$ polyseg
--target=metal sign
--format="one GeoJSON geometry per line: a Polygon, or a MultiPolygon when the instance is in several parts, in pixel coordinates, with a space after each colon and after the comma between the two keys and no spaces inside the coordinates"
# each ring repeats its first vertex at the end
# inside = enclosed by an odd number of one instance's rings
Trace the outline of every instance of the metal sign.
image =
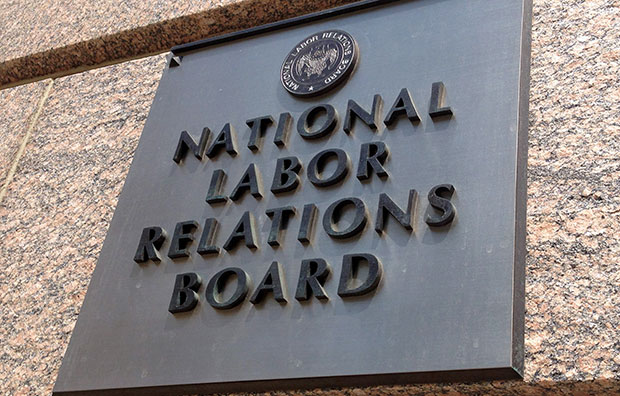
{"type": "Polygon", "coordinates": [[[525,192],[530,9],[529,1],[370,1],[175,48],[162,78],[54,389],[54,395],[174,394],[431,381],[520,378],[523,368],[525,192]]]}

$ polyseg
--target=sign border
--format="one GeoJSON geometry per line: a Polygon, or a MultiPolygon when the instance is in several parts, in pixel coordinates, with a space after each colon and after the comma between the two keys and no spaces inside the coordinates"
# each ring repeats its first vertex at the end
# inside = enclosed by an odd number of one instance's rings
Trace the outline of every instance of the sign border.
{"type": "MultiPolygon", "coordinates": [[[[520,39],[520,60],[517,115],[518,125],[516,137],[517,141],[515,191],[515,243],[513,268],[512,345],[511,367],[486,368],[462,370],[381,374],[283,379],[233,382],[166,385],[153,387],[148,387],[75,391],[53,391],[53,396],[108,396],[122,394],[141,396],[151,396],[177,394],[242,392],[258,392],[282,390],[322,388],[355,387],[417,383],[450,382],[464,382],[523,379],[524,360],[525,295],[526,224],[528,120],[531,46],[532,0],[521,0],[522,10],[522,21],[520,39]]],[[[365,0],[349,4],[222,35],[212,37],[172,47],[168,66],[178,66],[183,55],[216,45],[334,17],[392,3],[402,2],[404,0],[365,0]]]]}

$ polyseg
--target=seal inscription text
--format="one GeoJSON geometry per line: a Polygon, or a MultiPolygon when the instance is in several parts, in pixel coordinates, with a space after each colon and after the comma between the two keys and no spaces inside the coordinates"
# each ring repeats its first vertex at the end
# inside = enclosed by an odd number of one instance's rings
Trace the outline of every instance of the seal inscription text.
{"type": "Polygon", "coordinates": [[[292,94],[300,96],[309,96],[321,94],[329,90],[345,79],[353,71],[358,55],[357,44],[351,35],[341,30],[327,30],[310,36],[298,43],[288,54],[282,66],[280,75],[282,84],[286,90],[292,94]]]}

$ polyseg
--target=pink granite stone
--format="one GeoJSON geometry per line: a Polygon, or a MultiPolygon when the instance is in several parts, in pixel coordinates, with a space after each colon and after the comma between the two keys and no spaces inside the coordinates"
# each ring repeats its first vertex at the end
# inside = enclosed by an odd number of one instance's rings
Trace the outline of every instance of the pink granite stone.
{"type": "Polygon", "coordinates": [[[97,1],[92,0],[46,2],[43,7],[39,1],[0,2],[0,40],[7,44],[0,53],[0,86],[18,85],[21,81],[51,76],[64,75],[82,70],[87,67],[120,61],[167,51],[175,45],[229,32],[248,28],[352,2],[355,0],[221,0],[208,2],[151,0],[145,1],[132,0],[120,2],[111,0],[97,1]]]}
{"type": "Polygon", "coordinates": [[[2,344],[0,355],[0,389],[6,395],[50,395],[63,354],[66,348],[129,166],[165,63],[163,55],[87,72],[56,80],[36,129],[28,144],[0,211],[0,234],[3,240],[0,255],[0,337],[2,344]]]}

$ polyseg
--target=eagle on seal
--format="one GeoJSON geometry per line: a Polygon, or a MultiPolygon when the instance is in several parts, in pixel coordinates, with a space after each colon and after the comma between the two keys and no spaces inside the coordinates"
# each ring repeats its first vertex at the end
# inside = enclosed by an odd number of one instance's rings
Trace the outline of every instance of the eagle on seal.
{"type": "Polygon", "coordinates": [[[301,76],[304,75],[309,78],[314,75],[320,76],[325,69],[330,67],[338,57],[338,53],[337,49],[327,44],[318,47],[303,55],[296,64],[296,73],[301,76]]]}

